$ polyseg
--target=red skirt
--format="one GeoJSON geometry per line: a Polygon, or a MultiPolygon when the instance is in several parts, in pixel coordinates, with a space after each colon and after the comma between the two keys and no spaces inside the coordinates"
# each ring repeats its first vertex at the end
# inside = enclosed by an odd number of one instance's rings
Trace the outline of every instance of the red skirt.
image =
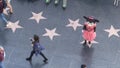
{"type": "Polygon", "coordinates": [[[92,31],[90,31],[90,32],[85,30],[84,32],[83,30],[83,38],[88,41],[93,41],[96,37],[96,32],[92,31]]]}

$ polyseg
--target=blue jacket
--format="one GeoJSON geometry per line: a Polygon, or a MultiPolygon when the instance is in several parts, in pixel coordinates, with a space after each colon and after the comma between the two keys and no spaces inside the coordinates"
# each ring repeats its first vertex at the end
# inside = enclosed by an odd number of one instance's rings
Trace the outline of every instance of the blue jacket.
{"type": "Polygon", "coordinates": [[[38,55],[41,51],[45,49],[43,46],[41,46],[39,42],[35,42],[33,45],[33,50],[34,50],[36,55],[38,55]]]}

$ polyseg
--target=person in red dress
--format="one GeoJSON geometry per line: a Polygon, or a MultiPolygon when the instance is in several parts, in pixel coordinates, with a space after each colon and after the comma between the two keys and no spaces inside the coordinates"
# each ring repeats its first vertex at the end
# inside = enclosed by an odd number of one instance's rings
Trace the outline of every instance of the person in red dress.
{"type": "Polygon", "coordinates": [[[86,19],[86,22],[84,24],[83,29],[82,33],[83,31],[83,37],[85,41],[83,44],[84,45],[88,44],[88,46],[90,46],[92,41],[96,38],[96,23],[100,21],[92,17],[88,17],[84,16],[83,15],[84,19],[86,19]]]}
{"type": "Polygon", "coordinates": [[[0,47],[0,68],[4,68],[3,62],[5,58],[5,52],[3,47],[1,45],[0,47]]]}

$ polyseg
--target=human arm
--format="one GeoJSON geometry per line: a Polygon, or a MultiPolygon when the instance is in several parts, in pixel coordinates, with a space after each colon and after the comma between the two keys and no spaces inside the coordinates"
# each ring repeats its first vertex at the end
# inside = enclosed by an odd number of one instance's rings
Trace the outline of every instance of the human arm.
{"type": "Polygon", "coordinates": [[[11,15],[13,13],[13,9],[9,1],[7,0],[6,0],[7,6],[10,10],[11,15]]]}

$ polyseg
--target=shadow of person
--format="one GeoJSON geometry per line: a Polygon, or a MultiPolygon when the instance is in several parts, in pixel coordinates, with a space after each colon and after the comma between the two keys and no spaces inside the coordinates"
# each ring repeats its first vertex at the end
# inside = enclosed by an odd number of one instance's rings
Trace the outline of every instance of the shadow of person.
{"type": "Polygon", "coordinates": [[[94,48],[90,47],[92,48],[87,47],[83,47],[81,51],[81,54],[80,54],[82,57],[82,59],[81,59],[84,65],[85,64],[88,65],[86,66],[90,68],[92,63],[92,57],[93,59],[92,55],[93,57],[94,48]]]}
{"type": "Polygon", "coordinates": [[[29,61],[29,62],[31,66],[31,68],[40,68],[44,67],[47,63],[38,64],[40,63],[33,64],[32,61],[29,61]]]}
{"type": "Polygon", "coordinates": [[[45,66],[47,64],[45,63],[42,64],[36,63],[34,67],[35,68],[41,68],[45,66]]]}
{"type": "Polygon", "coordinates": [[[32,61],[29,61],[31,68],[33,68],[33,64],[32,61]]]}

